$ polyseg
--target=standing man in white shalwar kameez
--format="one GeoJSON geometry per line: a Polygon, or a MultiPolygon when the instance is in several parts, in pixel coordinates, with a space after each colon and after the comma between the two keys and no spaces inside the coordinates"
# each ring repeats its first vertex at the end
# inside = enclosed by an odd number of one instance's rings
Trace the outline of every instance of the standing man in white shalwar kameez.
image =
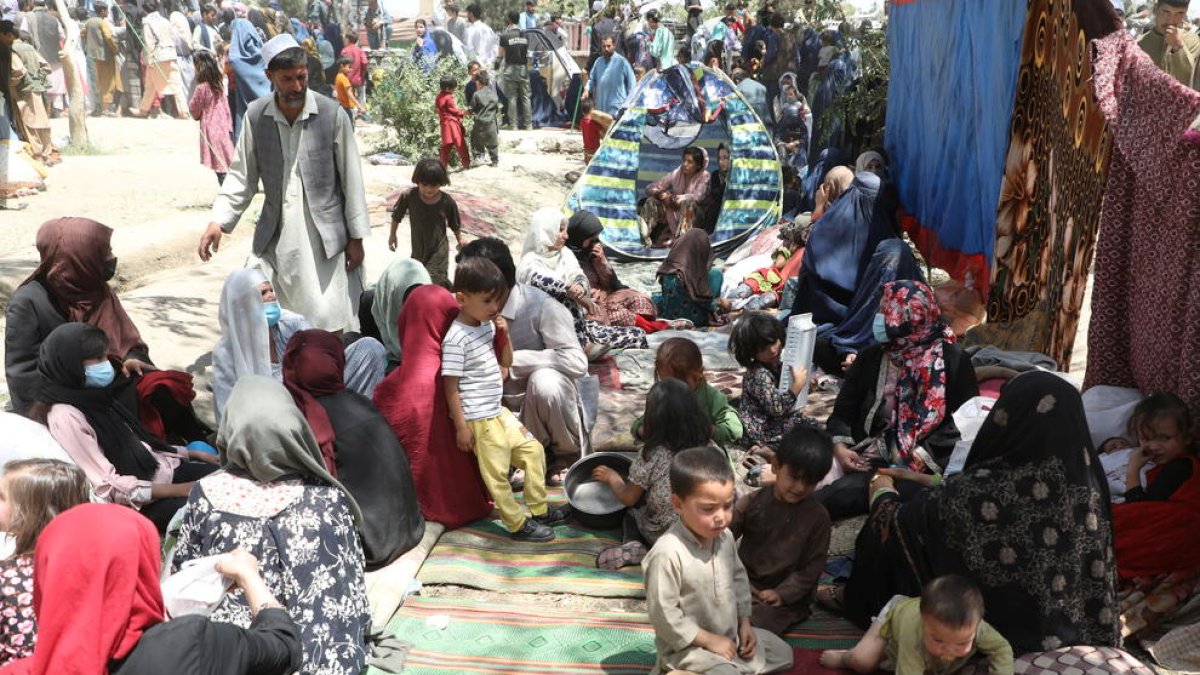
{"type": "Polygon", "coordinates": [[[222,233],[231,232],[261,186],[266,200],[254,233],[253,252],[259,257],[283,307],[306,316],[314,327],[334,332],[357,330],[357,306],[362,289],[363,240],[370,230],[359,154],[350,121],[336,101],[307,89],[307,56],[291,36],[284,34],[269,40],[261,51],[274,92],[249,104],[233,163],[212,208],[211,220],[200,242],[199,255],[206,262],[218,248],[222,233]]]}

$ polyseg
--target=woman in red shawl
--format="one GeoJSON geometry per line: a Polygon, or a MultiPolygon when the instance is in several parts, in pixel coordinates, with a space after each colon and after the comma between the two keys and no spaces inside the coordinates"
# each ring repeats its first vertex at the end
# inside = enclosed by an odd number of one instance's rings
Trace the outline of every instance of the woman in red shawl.
{"type": "Polygon", "coordinates": [[[441,286],[425,285],[412,290],[398,318],[398,329],[403,357],[401,364],[378,385],[374,393],[374,401],[402,444],[410,462],[418,500],[426,520],[443,524],[449,529],[457,528],[486,516],[491,512],[491,505],[473,456],[457,449],[440,373],[442,341],[459,308],[453,295],[441,286]]]}
{"type": "Polygon", "coordinates": [[[425,531],[425,522],[421,515],[408,460],[396,436],[370,399],[347,388],[344,381],[345,355],[342,340],[328,331],[305,330],[296,333],[289,342],[282,362],[284,383],[315,435],[330,474],[341,481],[362,510],[363,520],[360,529],[367,569],[372,570],[386,566],[420,542],[425,531]]]}
{"type": "Polygon", "coordinates": [[[217,565],[218,570],[235,580],[249,598],[256,617],[248,629],[194,615],[164,622],[164,605],[160,587],[160,542],[151,521],[126,508],[111,504],[85,504],[72,508],[53,519],[40,536],[34,554],[34,607],[38,624],[38,639],[32,657],[15,661],[0,669],[0,675],[136,675],[166,673],[177,675],[280,675],[296,671],[302,658],[298,630],[287,612],[271,594],[258,571],[256,559],[243,551],[235,551],[217,565]]]}
{"type": "Polygon", "coordinates": [[[40,227],[35,240],[41,263],[13,294],[6,310],[5,347],[5,369],[8,388],[14,411],[24,414],[35,399],[38,378],[37,364],[40,345],[55,328],[67,322],[89,323],[103,330],[109,339],[109,356],[121,364],[125,373],[137,377],[137,384],[119,393],[119,399],[132,412],[138,413],[143,426],[157,437],[180,445],[203,439],[213,431],[199,422],[190,407],[195,395],[190,374],[158,370],[152,364],[147,346],[109,283],[115,274],[117,262],[111,247],[112,229],[92,219],[68,217],[49,220],[40,227]]]}

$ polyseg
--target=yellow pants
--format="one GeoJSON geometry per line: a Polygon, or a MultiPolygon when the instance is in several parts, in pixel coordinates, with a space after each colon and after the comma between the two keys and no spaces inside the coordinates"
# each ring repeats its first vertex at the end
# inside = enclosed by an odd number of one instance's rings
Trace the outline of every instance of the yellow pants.
{"type": "Polygon", "coordinates": [[[541,516],[547,512],[545,481],[545,449],[506,407],[498,416],[466,422],[474,437],[474,450],[483,480],[492,497],[504,525],[511,532],[516,532],[524,525],[526,518],[516,501],[508,479],[511,466],[525,471],[524,496],[525,505],[534,516],[541,516]]]}

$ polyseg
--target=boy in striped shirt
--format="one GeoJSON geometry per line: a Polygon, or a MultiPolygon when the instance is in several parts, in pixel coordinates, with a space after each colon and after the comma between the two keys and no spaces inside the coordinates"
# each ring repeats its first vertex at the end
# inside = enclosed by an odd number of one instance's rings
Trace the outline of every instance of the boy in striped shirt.
{"type": "Polygon", "coordinates": [[[457,264],[453,288],[461,310],[442,342],[442,371],[446,396],[459,450],[475,453],[481,475],[504,524],[514,539],[539,542],[554,540],[553,526],[567,520],[569,508],[548,508],[546,501],[544,448],[501,402],[504,374],[512,363],[512,347],[507,335],[507,324],[500,312],[507,298],[508,285],[500,269],[487,258],[471,257],[457,264]],[[508,480],[510,466],[525,470],[524,498],[531,515],[527,517],[516,501],[508,480]]]}

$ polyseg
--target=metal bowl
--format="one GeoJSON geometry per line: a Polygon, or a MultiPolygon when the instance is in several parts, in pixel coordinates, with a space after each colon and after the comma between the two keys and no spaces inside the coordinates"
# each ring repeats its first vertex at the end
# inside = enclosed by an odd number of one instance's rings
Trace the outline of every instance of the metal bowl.
{"type": "Polygon", "coordinates": [[[621,525],[625,507],[616,497],[607,484],[596,481],[591,476],[593,470],[600,466],[607,466],[613,469],[623,478],[627,478],[632,462],[632,455],[624,453],[600,452],[583,457],[570,467],[564,479],[564,490],[573,509],[578,522],[586,527],[594,529],[618,529],[621,525]]]}

